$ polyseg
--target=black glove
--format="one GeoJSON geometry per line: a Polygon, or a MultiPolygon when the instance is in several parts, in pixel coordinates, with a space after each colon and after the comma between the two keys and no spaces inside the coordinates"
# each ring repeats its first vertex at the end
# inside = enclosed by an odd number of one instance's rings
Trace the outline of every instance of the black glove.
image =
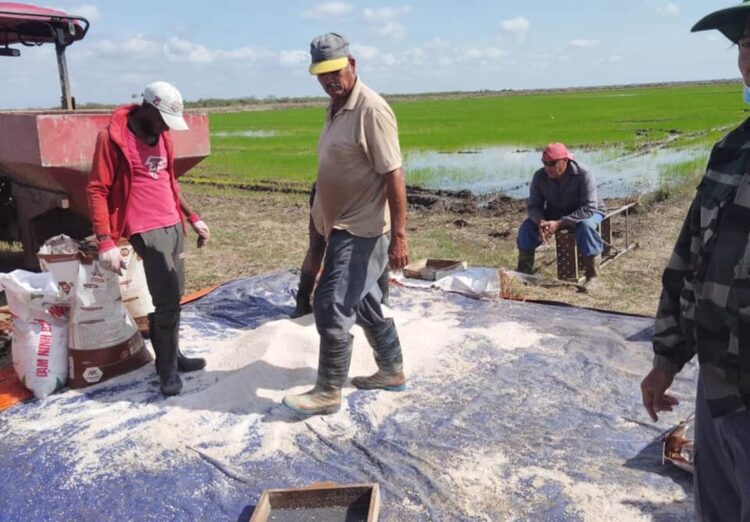
{"type": "Polygon", "coordinates": [[[291,318],[297,318],[312,313],[312,307],[310,302],[310,298],[316,281],[316,275],[308,274],[301,271],[298,291],[296,297],[296,306],[291,318]]]}

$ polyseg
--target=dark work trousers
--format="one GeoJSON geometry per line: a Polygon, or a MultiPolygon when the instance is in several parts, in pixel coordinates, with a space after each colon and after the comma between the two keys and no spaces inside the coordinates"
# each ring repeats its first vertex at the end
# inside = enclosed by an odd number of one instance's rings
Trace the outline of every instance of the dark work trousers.
{"type": "Polygon", "coordinates": [[[370,339],[373,334],[387,329],[390,335],[379,334],[379,338],[386,337],[397,340],[385,346],[373,346],[379,366],[400,368],[402,356],[393,321],[384,319],[380,303],[382,295],[377,282],[388,263],[389,234],[371,238],[358,237],[342,230],[333,230],[329,238],[323,264],[323,270],[314,295],[313,308],[317,330],[320,335],[320,347],[318,373],[318,385],[327,388],[341,388],[347,378],[351,359],[352,341],[351,329],[355,323],[361,326],[370,339]]]}
{"type": "Polygon", "coordinates": [[[184,237],[182,225],[179,223],[173,226],[156,229],[132,235],[129,240],[135,251],[143,260],[147,285],[155,308],[154,315],[155,324],[165,338],[177,339],[179,331],[180,303],[185,287],[184,252],[184,237]]]}
{"type": "Polygon", "coordinates": [[[697,512],[702,521],[719,522],[750,522],[750,411],[732,413],[716,418],[712,418],[706,401],[702,383],[699,378],[696,401],[694,498],[697,512]]]}

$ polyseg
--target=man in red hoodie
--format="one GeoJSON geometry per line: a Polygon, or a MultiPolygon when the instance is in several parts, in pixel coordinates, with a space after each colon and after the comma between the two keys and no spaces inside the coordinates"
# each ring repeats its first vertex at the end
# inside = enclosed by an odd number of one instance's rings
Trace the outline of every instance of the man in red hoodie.
{"type": "Polygon", "coordinates": [[[98,245],[100,266],[120,274],[125,265],[115,241],[127,237],[138,255],[143,259],[147,283],[155,309],[149,316],[150,337],[156,357],[156,366],[162,393],[167,396],[179,394],[182,388],[179,372],[200,370],[205,366],[205,359],[184,357],[179,348],[180,301],[185,287],[184,264],[184,215],[198,236],[198,246],[202,247],[210,237],[209,228],[189,206],[181,192],[175,176],[173,146],[169,130],[188,130],[184,117],[182,96],[174,86],[159,80],[147,85],[143,93],[143,103],[121,106],[113,112],[109,125],[98,136],[87,191],[89,210],[98,245]]]}

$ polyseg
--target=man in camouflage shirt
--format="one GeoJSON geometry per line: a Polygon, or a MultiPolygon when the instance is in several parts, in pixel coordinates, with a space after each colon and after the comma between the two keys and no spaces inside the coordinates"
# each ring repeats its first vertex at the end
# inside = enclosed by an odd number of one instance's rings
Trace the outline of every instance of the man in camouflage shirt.
{"type": "MultiPolygon", "coordinates": [[[[746,121],[714,145],[706,169],[662,279],[663,290],[658,309],[653,344],[655,354],[653,368],[641,383],[644,406],[654,421],[659,411],[670,411],[679,401],[666,392],[676,375],[697,352],[700,369],[697,387],[694,464],[695,468],[694,494],[697,512],[702,520],[750,521],[750,119],[746,121]]],[[[750,10],[750,0],[742,4],[710,14],[697,23],[692,30],[718,29],[739,46],[739,67],[746,86],[750,81],[750,26],[745,23],[750,10]]],[[[750,88],[746,87],[746,101],[750,100],[750,88]]]]}

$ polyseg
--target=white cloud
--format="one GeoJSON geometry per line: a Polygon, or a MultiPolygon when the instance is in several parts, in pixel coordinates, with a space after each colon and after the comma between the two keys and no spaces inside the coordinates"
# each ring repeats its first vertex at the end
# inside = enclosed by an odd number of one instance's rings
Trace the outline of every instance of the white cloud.
{"type": "Polygon", "coordinates": [[[155,41],[148,39],[139,34],[132,38],[126,40],[118,41],[107,39],[93,42],[86,47],[84,52],[91,57],[100,57],[117,59],[122,58],[141,58],[145,59],[161,54],[159,43],[155,41]]]}
{"type": "Polygon", "coordinates": [[[389,53],[385,53],[380,56],[380,60],[382,65],[388,67],[392,67],[397,64],[397,60],[395,56],[393,54],[389,53]]]}
{"type": "Polygon", "coordinates": [[[451,68],[455,65],[455,61],[452,57],[446,56],[442,57],[440,57],[437,62],[440,67],[447,68],[451,68]]]}
{"type": "Polygon", "coordinates": [[[401,16],[410,12],[411,6],[403,6],[401,7],[393,7],[367,8],[363,10],[362,15],[364,21],[372,26],[373,32],[377,37],[395,40],[400,40],[405,38],[407,33],[405,26],[398,20],[401,16]]]}
{"type": "Polygon", "coordinates": [[[145,79],[141,74],[133,73],[122,73],[120,76],[121,81],[125,84],[136,85],[145,85],[149,80],[145,79]]]}
{"type": "Polygon", "coordinates": [[[309,61],[309,55],[307,52],[300,50],[293,50],[289,51],[280,51],[279,57],[280,63],[284,66],[293,68],[297,68],[307,64],[309,61]]]}
{"type": "Polygon", "coordinates": [[[526,34],[530,27],[530,23],[526,18],[521,16],[511,19],[503,20],[500,24],[501,30],[512,33],[520,37],[526,34]]]}
{"type": "Polygon", "coordinates": [[[163,44],[163,49],[164,53],[169,60],[179,62],[202,63],[210,63],[214,61],[216,54],[205,46],[176,37],[171,37],[167,42],[163,44]]]}
{"type": "Polygon", "coordinates": [[[422,47],[425,51],[432,52],[441,52],[451,47],[450,43],[437,37],[436,37],[424,44],[422,47]]]}
{"type": "Polygon", "coordinates": [[[405,38],[407,32],[405,27],[399,22],[391,21],[392,22],[387,22],[381,26],[375,29],[375,34],[381,37],[391,39],[401,39],[405,38]]]}
{"type": "Polygon", "coordinates": [[[327,20],[331,18],[340,18],[352,12],[353,8],[351,4],[344,2],[328,2],[316,5],[313,8],[303,12],[302,16],[307,19],[320,20],[327,20]]]}
{"type": "Polygon", "coordinates": [[[614,53],[604,57],[606,58],[599,59],[594,62],[596,66],[608,65],[613,64],[617,64],[623,61],[623,56],[619,54],[614,53]]]}
{"type": "Polygon", "coordinates": [[[102,17],[98,7],[96,5],[88,4],[80,4],[67,9],[60,9],[70,15],[79,16],[85,18],[90,22],[95,23],[101,21],[102,17]]]}
{"type": "Polygon", "coordinates": [[[403,54],[407,61],[415,65],[422,65],[427,58],[427,54],[424,50],[420,48],[410,50],[403,54]]]}
{"type": "Polygon", "coordinates": [[[674,3],[670,2],[662,6],[657,8],[657,12],[662,14],[669,15],[678,15],[680,12],[680,7],[674,3]]]}
{"type": "MultiPolygon", "coordinates": [[[[150,40],[139,34],[132,38],[118,41],[107,39],[92,42],[86,47],[81,47],[81,52],[72,53],[70,57],[74,60],[84,59],[89,60],[101,59],[113,62],[121,62],[127,60],[136,60],[145,63],[154,62],[164,58],[175,63],[186,63],[205,64],[220,61],[254,62],[265,59],[275,59],[279,55],[266,49],[245,47],[228,50],[210,49],[204,45],[175,37],[162,41],[150,40]]],[[[306,53],[299,51],[306,59],[306,53]]]]}
{"type": "Polygon", "coordinates": [[[508,55],[508,52],[502,49],[494,47],[487,47],[485,48],[471,48],[466,51],[466,56],[471,59],[483,61],[495,61],[508,55]]]}
{"type": "Polygon", "coordinates": [[[569,42],[570,47],[585,48],[593,48],[599,46],[599,41],[594,39],[574,39],[569,42]]]}
{"type": "Polygon", "coordinates": [[[369,8],[363,9],[363,15],[366,21],[383,22],[392,21],[407,13],[411,12],[411,6],[394,7],[369,8]]]}
{"type": "Polygon", "coordinates": [[[420,66],[429,63],[431,68],[440,64],[448,64],[452,63],[451,54],[455,53],[455,48],[450,42],[443,40],[438,37],[434,38],[424,43],[422,46],[414,48],[403,53],[400,62],[408,63],[414,66],[420,66]]]}
{"type": "Polygon", "coordinates": [[[352,55],[357,59],[371,60],[381,53],[377,47],[358,44],[353,44],[351,47],[352,51],[352,55]]]}
{"type": "Polygon", "coordinates": [[[390,53],[383,53],[378,47],[359,44],[354,44],[352,47],[352,53],[356,60],[357,59],[359,64],[366,63],[365,67],[369,70],[380,68],[391,68],[397,64],[396,57],[390,53]]]}
{"type": "Polygon", "coordinates": [[[217,58],[222,58],[230,60],[243,61],[254,61],[262,57],[266,54],[266,52],[253,48],[245,47],[227,51],[217,51],[215,54],[217,58]]]}
{"type": "MultiPolygon", "coordinates": [[[[459,46],[452,42],[446,41],[439,38],[435,38],[428,41],[418,48],[413,48],[399,55],[394,61],[397,65],[404,64],[410,67],[421,67],[428,65],[430,74],[439,70],[450,69],[454,71],[467,67],[472,67],[478,64],[493,66],[506,66],[514,61],[511,54],[508,50],[496,46],[474,47],[459,46]]],[[[380,59],[381,64],[386,60],[380,59]]]]}

